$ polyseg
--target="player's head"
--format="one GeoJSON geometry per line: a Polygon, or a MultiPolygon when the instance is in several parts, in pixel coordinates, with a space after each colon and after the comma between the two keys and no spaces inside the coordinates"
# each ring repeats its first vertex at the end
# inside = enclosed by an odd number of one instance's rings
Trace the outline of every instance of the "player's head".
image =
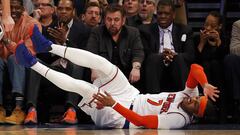
{"type": "Polygon", "coordinates": [[[182,102],[181,105],[182,109],[188,113],[192,115],[194,115],[198,117],[203,117],[205,113],[207,107],[210,102],[208,102],[208,98],[206,96],[203,96],[199,97],[185,97],[182,102]]]}

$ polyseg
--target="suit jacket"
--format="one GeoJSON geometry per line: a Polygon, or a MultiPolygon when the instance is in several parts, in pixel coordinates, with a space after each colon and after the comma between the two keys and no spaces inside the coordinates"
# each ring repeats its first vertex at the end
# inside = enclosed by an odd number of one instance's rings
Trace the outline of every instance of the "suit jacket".
{"type": "MultiPolygon", "coordinates": [[[[172,36],[173,44],[175,52],[176,52],[180,55],[182,55],[186,62],[189,64],[193,62],[195,58],[195,52],[193,38],[193,34],[191,28],[188,27],[184,25],[173,23],[172,36]],[[183,36],[186,36],[186,40],[184,40],[183,36]]],[[[159,53],[160,46],[159,37],[160,39],[160,34],[157,22],[153,24],[145,25],[141,25],[139,28],[146,55],[149,55],[153,53],[159,53]]]]}
{"type": "MultiPolygon", "coordinates": [[[[141,19],[139,15],[134,15],[136,16],[127,17],[126,22],[126,24],[130,26],[137,27],[137,28],[141,25],[143,24],[141,19]]],[[[151,23],[156,23],[157,22],[157,18],[155,14],[154,14],[152,18],[151,23]]]]}
{"type": "Polygon", "coordinates": [[[230,47],[230,53],[233,54],[240,56],[240,20],[239,20],[235,22],[234,21],[232,28],[231,40],[230,47]]]}
{"type": "Polygon", "coordinates": [[[68,35],[68,41],[67,46],[83,49],[86,49],[87,42],[91,31],[92,30],[80,21],[76,19],[74,19],[68,35]]]}
{"type": "MultiPolygon", "coordinates": [[[[138,29],[128,26],[123,26],[121,31],[125,31],[125,32],[120,39],[119,44],[119,54],[121,62],[124,68],[128,68],[132,66],[131,62],[138,62],[142,63],[144,59],[144,53],[143,48],[138,29]]],[[[93,29],[90,35],[87,46],[87,50],[99,55],[102,56],[110,61],[112,60],[113,48],[111,35],[109,34],[105,26],[106,25],[104,25],[93,29]]]]}
{"type": "MultiPolygon", "coordinates": [[[[67,45],[67,46],[76,48],[85,49],[86,49],[86,46],[88,38],[90,34],[90,28],[89,28],[81,22],[78,20],[74,19],[67,38],[68,39],[66,43],[67,45]]],[[[46,63],[49,64],[53,63],[55,61],[61,57],[54,55],[53,55],[49,53],[39,53],[41,54],[37,54],[38,58],[39,58],[46,63]]],[[[46,27],[43,27],[43,35],[54,43],[55,43],[55,39],[51,36],[49,35],[47,31],[48,27],[54,28],[55,27],[58,25],[58,20],[54,21],[48,26],[46,27]]],[[[56,17],[55,19],[57,19],[56,17]]]]}

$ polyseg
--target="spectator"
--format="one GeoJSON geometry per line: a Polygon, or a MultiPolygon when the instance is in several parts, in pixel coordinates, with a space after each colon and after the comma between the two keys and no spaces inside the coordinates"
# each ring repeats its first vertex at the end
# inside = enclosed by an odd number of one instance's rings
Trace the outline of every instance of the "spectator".
{"type": "Polygon", "coordinates": [[[239,67],[240,69],[240,37],[239,33],[240,31],[240,20],[239,20],[235,22],[234,21],[232,28],[231,40],[230,47],[230,53],[224,60],[225,71],[225,75],[226,79],[225,79],[227,87],[226,88],[229,92],[227,93],[232,93],[232,94],[228,100],[228,101],[232,101],[234,102],[229,102],[227,103],[233,104],[232,108],[226,108],[229,109],[233,114],[233,120],[237,122],[238,123],[240,122],[240,118],[239,114],[240,112],[240,86],[239,81],[240,83],[240,72],[239,67]]]}
{"type": "Polygon", "coordinates": [[[139,9],[139,11],[137,15],[130,17],[127,18],[127,24],[131,26],[137,27],[142,24],[146,24],[155,23],[156,21],[156,16],[154,15],[156,4],[156,0],[140,0],[139,9]]]}
{"type": "MultiPolygon", "coordinates": [[[[126,15],[125,17],[124,9],[119,5],[113,4],[115,5],[110,5],[106,8],[104,20],[104,25],[93,29],[91,34],[89,38],[87,46],[88,50],[96,54],[98,54],[104,57],[120,68],[132,84],[140,80],[140,72],[141,64],[144,58],[144,54],[142,45],[139,32],[136,28],[130,27],[125,25],[126,15]]],[[[93,69],[92,72],[92,81],[97,78],[96,73],[93,69]]]]}
{"type": "Polygon", "coordinates": [[[123,0],[123,6],[125,10],[126,14],[126,17],[129,17],[137,15],[139,11],[139,8],[140,0],[123,0]]]}
{"type": "Polygon", "coordinates": [[[94,2],[91,2],[87,4],[85,8],[84,14],[82,16],[82,20],[84,23],[85,24],[90,27],[94,27],[98,26],[101,20],[101,9],[99,5],[100,4],[98,4],[94,2]]]}
{"type": "Polygon", "coordinates": [[[201,29],[200,31],[200,35],[198,35],[196,39],[195,37],[196,52],[197,56],[196,54],[197,63],[204,67],[204,70],[209,80],[209,82],[216,86],[221,90],[223,89],[223,74],[221,74],[223,71],[223,60],[228,51],[224,36],[222,31],[223,23],[223,19],[219,12],[213,11],[207,15],[202,31],[201,29]]]}
{"type": "Polygon", "coordinates": [[[160,0],[157,6],[157,23],[146,25],[140,28],[141,33],[143,38],[143,45],[144,43],[146,57],[145,62],[146,89],[148,93],[159,93],[160,91],[164,91],[179,90],[184,89],[185,83],[189,69],[190,64],[194,61],[194,54],[195,56],[194,50],[193,37],[191,29],[185,25],[179,24],[174,23],[173,21],[175,17],[175,7],[172,0],[160,0]]]}
{"type": "MultiPolygon", "coordinates": [[[[60,0],[58,3],[56,12],[57,14],[57,23],[52,25],[55,27],[51,26],[47,28],[47,35],[53,42],[58,43],[62,45],[69,46],[77,48],[85,48],[89,33],[90,29],[85,26],[84,24],[77,20],[75,15],[74,0],[60,0]]],[[[48,64],[53,68],[57,70],[65,73],[75,78],[82,78],[83,74],[83,70],[81,67],[77,66],[70,62],[61,58],[57,57],[57,61],[55,58],[49,61],[49,58],[51,58],[51,55],[43,56],[41,54],[40,59],[41,59],[48,64]]],[[[36,101],[38,96],[38,92],[41,84],[46,84],[41,82],[41,77],[33,71],[31,71],[32,79],[29,81],[34,81],[33,85],[28,89],[32,91],[28,94],[30,95],[32,101],[36,102],[30,106],[29,113],[31,117],[26,117],[30,119],[25,120],[26,123],[32,123],[36,124],[37,120],[36,101]]],[[[79,95],[72,93],[66,93],[66,102],[65,106],[66,108],[66,112],[63,117],[62,122],[69,124],[76,124],[78,121],[76,113],[78,103],[80,99],[79,95]]],[[[46,3],[47,1],[42,1],[41,5],[48,5],[45,8],[51,9],[50,2],[52,1],[48,1],[50,3],[46,3]]],[[[50,11],[52,10],[47,10],[50,11]]],[[[51,13],[46,13],[49,14],[51,13]]]]}
{"type": "MultiPolygon", "coordinates": [[[[29,70],[29,75],[27,91],[27,106],[28,112],[24,122],[24,124],[37,124],[38,122],[37,113],[38,95],[40,89],[42,90],[43,85],[47,85],[41,80],[43,80],[41,76],[34,71],[33,70],[29,70]]],[[[41,23],[42,27],[42,32],[45,37],[54,42],[54,38],[47,33],[48,28],[53,28],[57,27],[58,22],[55,13],[55,8],[53,4],[53,0],[38,0],[35,4],[35,9],[33,13],[33,17],[39,21],[41,23]]],[[[59,58],[59,57],[52,55],[48,53],[44,53],[42,54],[38,54],[37,57],[43,62],[47,65],[48,65],[52,64],[55,60],[59,58]]],[[[50,105],[46,105],[44,106],[48,106],[50,105]]]]}
{"type": "MultiPolygon", "coordinates": [[[[83,24],[83,23],[79,21],[75,15],[75,5],[74,0],[60,0],[58,3],[56,12],[59,20],[57,28],[50,28],[48,29],[49,35],[53,37],[54,38],[54,42],[58,43],[62,45],[78,48],[85,49],[86,47],[88,36],[89,38],[90,29],[83,24]]],[[[80,99],[79,95],[78,95],[74,93],[69,93],[67,94],[66,107],[66,112],[63,117],[63,122],[66,123],[71,124],[75,124],[78,122],[76,113],[76,109],[78,109],[77,105],[80,99]]],[[[58,70],[67,74],[74,78],[82,79],[83,75],[83,68],[76,65],[64,59],[60,58],[58,60],[51,64],[53,66],[58,68],[58,70]]]]}
{"type": "MultiPolygon", "coordinates": [[[[11,13],[13,17],[15,23],[14,27],[12,31],[5,34],[3,41],[0,46],[1,47],[0,51],[1,59],[3,59],[6,63],[9,73],[10,79],[12,86],[12,92],[15,98],[16,104],[14,110],[13,110],[11,115],[5,118],[4,122],[7,123],[16,124],[20,124],[24,121],[25,115],[24,111],[22,111],[23,105],[24,96],[25,82],[25,68],[21,66],[18,65],[15,61],[13,48],[10,46],[4,46],[5,43],[5,45],[12,44],[13,46],[20,42],[22,39],[26,43],[27,47],[31,50],[33,54],[35,54],[33,51],[32,42],[29,36],[29,31],[31,30],[31,26],[33,27],[34,24],[36,24],[41,28],[40,24],[34,19],[29,16],[24,12],[23,1],[16,0],[12,0],[10,1],[11,9],[11,13]]],[[[4,65],[1,65],[1,78],[3,74],[4,65]]],[[[1,88],[2,90],[2,85],[1,88]]]]}
{"type": "MultiPolygon", "coordinates": [[[[208,78],[210,83],[216,86],[221,92],[221,100],[216,104],[219,106],[219,110],[222,110],[221,113],[225,113],[223,111],[226,107],[224,104],[226,100],[225,98],[226,96],[226,91],[224,91],[224,74],[222,74],[224,71],[223,60],[226,55],[228,51],[227,45],[225,39],[226,39],[222,30],[223,24],[223,19],[219,12],[213,11],[211,11],[207,16],[202,30],[200,30],[200,35],[196,35],[196,38],[194,38],[196,49],[196,62],[202,66],[208,78]]],[[[224,117],[223,114],[221,114],[221,117],[224,117]]],[[[215,119],[218,115],[214,115],[216,116],[215,119]]]]}

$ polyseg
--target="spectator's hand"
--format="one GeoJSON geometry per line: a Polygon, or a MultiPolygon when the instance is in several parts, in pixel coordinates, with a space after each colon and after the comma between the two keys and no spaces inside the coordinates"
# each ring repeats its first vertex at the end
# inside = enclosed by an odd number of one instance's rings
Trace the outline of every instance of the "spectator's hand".
{"type": "Polygon", "coordinates": [[[140,80],[140,69],[135,68],[133,67],[130,73],[129,77],[129,81],[130,83],[134,83],[140,80]]]}
{"type": "MultiPolygon", "coordinates": [[[[2,45],[3,45],[9,50],[7,51],[14,52],[15,52],[17,44],[8,38],[7,37],[3,37],[3,39],[1,41],[2,45]]],[[[19,42],[21,42],[20,40],[19,42]]]]}
{"type": "Polygon", "coordinates": [[[54,28],[55,29],[49,27],[47,31],[48,31],[50,36],[52,36],[55,40],[56,43],[59,44],[63,45],[66,41],[67,39],[66,35],[68,30],[66,26],[63,25],[63,23],[58,26],[60,27],[54,28]]]}
{"type": "Polygon", "coordinates": [[[37,9],[33,11],[33,17],[38,20],[40,19],[42,12],[40,9],[37,9]]]}
{"type": "Polygon", "coordinates": [[[205,28],[204,30],[200,30],[200,43],[198,44],[201,44],[205,45],[207,41],[209,35],[208,34],[207,30],[205,28]]]}
{"type": "Polygon", "coordinates": [[[208,37],[208,41],[210,45],[215,46],[220,46],[221,45],[221,41],[220,36],[218,31],[214,30],[210,31],[209,32],[208,37]]]}
{"type": "Polygon", "coordinates": [[[112,107],[115,103],[116,102],[112,97],[110,94],[105,91],[105,93],[104,91],[105,95],[99,92],[100,93],[94,94],[93,93],[93,98],[95,99],[94,103],[95,102],[97,106],[96,108],[98,109],[99,108],[104,108],[102,107],[107,106],[112,107]]]}
{"type": "Polygon", "coordinates": [[[208,83],[207,83],[203,85],[204,95],[210,98],[215,102],[217,97],[218,99],[219,97],[219,93],[221,92],[217,89],[218,88],[208,83]]]}
{"type": "Polygon", "coordinates": [[[171,63],[173,61],[174,57],[175,56],[178,54],[169,49],[165,48],[163,50],[163,58],[165,63],[171,63]]]}
{"type": "Polygon", "coordinates": [[[15,23],[12,17],[10,16],[2,16],[2,21],[1,19],[2,23],[2,24],[4,28],[5,32],[10,32],[13,28],[15,24],[15,23]]]}

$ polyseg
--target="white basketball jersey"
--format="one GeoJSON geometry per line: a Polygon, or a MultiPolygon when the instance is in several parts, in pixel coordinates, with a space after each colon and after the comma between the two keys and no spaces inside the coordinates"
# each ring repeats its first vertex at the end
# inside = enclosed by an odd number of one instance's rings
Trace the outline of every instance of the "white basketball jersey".
{"type": "MultiPolygon", "coordinates": [[[[112,95],[113,98],[122,105],[127,108],[129,108],[135,98],[139,95],[139,91],[131,85],[130,84],[124,75],[120,70],[115,67],[113,73],[114,71],[114,73],[111,78],[109,77],[104,78],[100,78],[94,82],[94,85],[98,87],[101,93],[105,93],[103,92],[105,91],[112,95]]],[[[95,107],[85,106],[80,106],[84,103],[81,103],[86,101],[83,99],[79,105],[84,112],[90,115],[92,119],[95,123],[98,126],[103,127],[122,128],[125,122],[125,118],[120,114],[110,107],[104,107],[103,109],[99,110],[98,111],[95,107]]]]}
{"type": "MultiPolygon", "coordinates": [[[[135,99],[133,107],[133,111],[143,116],[146,115],[158,115],[158,128],[161,129],[172,129],[184,127],[186,125],[190,124],[191,120],[191,116],[190,116],[185,112],[183,110],[179,105],[182,101],[184,97],[189,96],[196,96],[198,95],[197,88],[193,90],[194,89],[190,89],[186,88],[184,91],[169,93],[164,92],[159,94],[152,94],[140,95],[135,99]]],[[[138,128],[132,124],[130,124],[130,128],[138,128]]]]}

